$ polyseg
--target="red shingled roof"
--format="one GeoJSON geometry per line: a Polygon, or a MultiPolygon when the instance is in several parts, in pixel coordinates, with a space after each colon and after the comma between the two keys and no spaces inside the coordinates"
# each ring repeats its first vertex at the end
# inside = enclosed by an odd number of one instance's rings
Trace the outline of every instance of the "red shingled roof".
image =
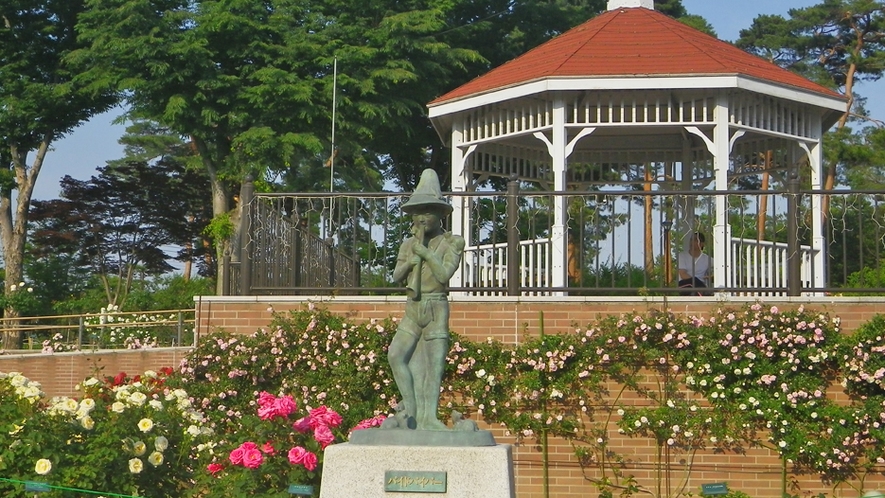
{"type": "Polygon", "coordinates": [[[837,93],[679,22],[661,13],[645,8],[620,8],[602,14],[584,23],[432,101],[432,105],[546,78],[597,77],[742,75],[829,96],[841,97],[837,93]]]}

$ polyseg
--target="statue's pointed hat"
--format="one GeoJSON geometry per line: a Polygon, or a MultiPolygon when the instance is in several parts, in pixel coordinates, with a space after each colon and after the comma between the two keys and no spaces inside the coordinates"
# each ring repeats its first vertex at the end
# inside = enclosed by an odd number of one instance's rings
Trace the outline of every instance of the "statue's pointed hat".
{"type": "Polygon", "coordinates": [[[454,210],[449,203],[442,197],[440,183],[436,172],[432,169],[427,168],[423,171],[415,191],[406,203],[402,205],[402,210],[410,214],[426,209],[437,209],[448,215],[454,210]]]}

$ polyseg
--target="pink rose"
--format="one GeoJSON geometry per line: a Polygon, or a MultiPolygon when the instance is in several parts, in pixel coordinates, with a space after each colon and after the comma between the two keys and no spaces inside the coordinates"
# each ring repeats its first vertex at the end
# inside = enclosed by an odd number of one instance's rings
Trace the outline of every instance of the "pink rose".
{"type": "Polygon", "coordinates": [[[275,401],[274,406],[276,410],[277,415],[284,418],[287,417],[297,409],[297,405],[292,397],[287,395],[279,398],[275,401]]]}
{"type": "Polygon", "coordinates": [[[307,470],[311,471],[315,469],[317,465],[317,456],[304,448],[299,446],[291,449],[288,453],[288,458],[291,464],[295,465],[302,464],[307,470]]]}
{"type": "Polygon", "coordinates": [[[354,426],[353,430],[359,430],[371,428],[375,427],[379,427],[387,417],[386,415],[380,415],[363,420],[354,426]]]}
{"type": "Polygon", "coordinates": [[[248,449],[244,451],[243,458],[243,466],[247,468],[254,469],[259,467],[263,462],[264,457],[260,451],[256,448],[254,449],[248,449]]]}
{"type": "Polygon", "coordinates": [[[304,455],[308,452],[305,448],[298,446],[300,447],[295,447],[289,450],[288,455],[288,459],[292,465],[303,464],[304,455]]]}
{"type": "Polygon", "coordinates": [[[312,420],[312,425],[314,429],[319,425],[324,425],[330,427],[337,427],[342,423],[342,418],[338,413],[333,410],[329,409],[324,405],[310,411],[309,415],[312,420]]]}
{"type": "Polygon", "coordinates": [[[313,471],[317,466],[318,460],[315,454],[311,452],[307,452],[304,456],[303,460],[303,464],[305,468],[309,471],[313,471]]]}
{"type": "Polygon", "coordinates": [[[242,465],[251,468],[255,468],[260,465],[263,459],[257,445],[253,442],[243,442],[239,447],[231,451],[229,458],[232,464],[237,465],[242,465]],[[256,452],[259,460],[257,463],[254,462],[256,452]]]}
{"type": "Polygon", "coordinates": [[[276,400],[275,396],[265,391],[259,392],[258,403],[259,407],[265,407],[272,406],[276,400]]]}
{"type": "Polygon", "coordinates": [[[266,406],[262,406],[258,408],[257,414],[261,420],[270,420],[276,416],[276,411],[273,405],[268,405],[266,406]]]}
{"type": "Polygon", "coordinates": [[[258,404],[259,406],[257,413],[262,420],[269,420],[278,417],[286,418],[296,410],[297,406],[294,400],[291,396],[285,396],[277,397],[264,391],[259,394],[258,404]]]}
{"type": "Polygon", "coordinates": [[[271,442],[267,442],[262,446],[261,451],[264,453],[270,455],[274,455],[275,453],[275,449],[272,444],[271,442]]]}
{"type": "Polygon", "coordinates": [[[243,463],[244,450],[243,450],[242,446],[231,451],[229,458],[232,464],[237,465],[242,465],[243,463]]]}
{"type": "Polygon", "coordinates": [[[322,449],[324,449],[330,444],[334,441],[335,437],[330,428],[324,425],[319,425],[314,430],[314,439],[320,443],[322,449]]]}
{"type": "Polygon", "coordinates": [[[217,463],[210,463],[207,467],[208,472],[213,475],[215,475],[222,470],[223,470],[223,466],[221,464],[217,463]]]}
{"type": "Polygon", "coordinates": [[[300,419],[296,421],[293,425],[293,429],[300,433],[308,433],[312,429],[313,423],[311,417],[307,416],[300,419]]]}

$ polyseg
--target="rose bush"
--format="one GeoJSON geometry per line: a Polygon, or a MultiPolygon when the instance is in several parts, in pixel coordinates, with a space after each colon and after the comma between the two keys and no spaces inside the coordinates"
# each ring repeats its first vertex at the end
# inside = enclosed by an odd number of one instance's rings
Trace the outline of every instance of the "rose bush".
{"type": "Polygon", "coordinates": [[[333,442],[342,440],[341,426],[342,418],[338,413],[323,406],[310,409],[300,409],[291,395],[275,395],[262,391],[255,396],[253,410],[236,419],[240,427],[235,431],[221,435],[199,453],[199,460],[204,471],[197,474],[191,496],[219,496],[286,497],[289,484],[314,485],[318,488],[322,462],[322,451],[333,442]]]}
{"type": "MultiPolygon", "coordinates": [[[[187,392],[165,385],[171,369],[129,378],[124,373],[112,378],[90,378],[76,386],[82,395],[75,398],[59,397],[46,400],[37,386],[19,374],[0,374],[0,392],[3,396],[0,421],[0,472],[16,481],[40,481],[57,487],[83,489],[99,492],[139,495],[147,498],[181,496],[194,470],[192,464],[198,446],[211,438],[211,431],[203,425],[204,417],[194,409],[187,392]]],[[[26,496],[18,486],[0,482],[0,494],[11,497],[26,496]]]]}
{"type": "Polygon", "coordinates": [[[239,418],[254,411],[255,392],[263,391],[290,394],[299,406],[310,407],[327,406],[342,414],[344,427],[352,427],[367,418],[390,412],[397,392],[386,358],[386,351],[396,323],[392,320],[376,321],[358,324],[319,308],[309,307],[286,314],[275,314],[271,325],[248,336],[240,336],[219,332],[203,338],[197,348],[181,364],[176,382],[193,395],[200,408],[207,413],[213,426],[222,433],[236,429],[239,418]]]}

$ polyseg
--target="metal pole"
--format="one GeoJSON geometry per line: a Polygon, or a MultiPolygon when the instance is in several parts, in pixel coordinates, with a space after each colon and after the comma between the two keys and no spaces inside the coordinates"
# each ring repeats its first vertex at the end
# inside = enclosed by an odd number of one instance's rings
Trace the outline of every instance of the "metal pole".
{"type": "MultiPolygon", "coordinates": [[[[336,136],[335,138],[336,124],[337,96],[337,56],[333,61],[333,97],[331,123],[331,148],[330,157],[328,163],[330,170],[330,183],[329,190],[330,194],[334,192],[334,176],[336,149],[336,136]]],[[[332,227],[332,219],[334,207],[334,197],[329,198],[328,218],[322,221],[322,231],[321,235],[324,239],[331,238],[333,234],[332,227]]]]}
{"type": "Polygon", "coordinates": [[[671,235],[672,221],[667,220],[662,222],[663,233],[662,244],[662,250],[664,270],[663,272],[664,282],[664,286],[667,287],[671,284],[672,278],[672,265],[671,242],[671,235]]]}
{"type": "Polygon", "coordinates": [[[231,263],[231,258],[229,253],[230,252],[226,250],[222,258],[222,267],[227,271],[223,272],[222,291],[222,295],[226,296],[231,295],[232,268],[231,263]]]}
{"type": "Polygon", "coordinates": [[[177,337],[177,345],[182,346],[183,323],[184,323],[183,319],[183,315],[181,311],[178,311],[177,337]]]}
{"type": "Polygon", "coordinates": [[[788,296],[800,296],[802,285],[801,278],[801,259],[798,235],[798,229],[799,225],[798,221],[799,185],[798,173],[794,169],[789,173],[787,207],[788,205],[787,222],[787,274],[788,296]]]}
{"type": "Polygon", "coordinates": [[[85,331],[85,318],[81,315],[78,320],[79,323],[78,328],[78,332],[77,349],[80,350],[82,349],[83,339],[83,335],[85,331]]]}
{"type": "Polygon", "coordinates": [[[254,196],[254,178],[248,174],[241,188],[240,206],[242,210],[241,222],[240,269],[240,295],[250,295],[252,286],[252,263],[251,252],[253,244],[252,241],[252,203],[254,196]]]}
{"type": "Polygon", "coordinates": [[[331,124],[331,152],[329,161],[330,165],[330,193],[334,192],[334,174],[335,150],[336,113],[337,103],[337,57],[335,57],[333,64],[333,98],[331,124]]]}
{"type": "MultiPolygon", "coordinates": [[[[521,273],[519,252],[520,248],[519,241],[519,234],[517,226],[518,214],[519,183],[516,175],[512,175],[508,184],[506,209],[507,211],[506,221],[507,235],[507,281],[508,295],[515,296],[520,294],[520,280],[521,273]]],[[[524,269],[530,271],[533,269],[524,269]]]]}

